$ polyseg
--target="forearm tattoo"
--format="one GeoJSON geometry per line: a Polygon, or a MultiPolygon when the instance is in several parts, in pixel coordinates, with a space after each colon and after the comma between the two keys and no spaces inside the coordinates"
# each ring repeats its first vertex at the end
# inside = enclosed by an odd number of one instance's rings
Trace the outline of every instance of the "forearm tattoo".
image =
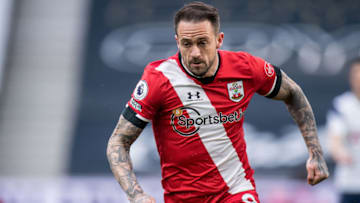
{"type": "Polygon", "coordinates": [[[129,153],[131,144],[135,141],[140,134],[142,130],[132,124],[121,116],[119,121],[114,131],[109,140],[107,150],[107,155],[110,166],[115,177],[124,191],[127,195],[129,199],[133,199],[137,195],[143,193],[142,189],[138,183],[135,175],[132,169],[132,165],[129,153]]]}
{"type": "Polygon", "coordinates": [[[310,154],[311,161],[315,161],[319,162],[318,166],[320,171],[327,171],[326,163],[323,158],[323,153],[319,141],[317,134],[317,130],[316,123],[312,109],[306,97],[300,87],[293,81],[283,72],[283,81],[282,86],[287,94],[288,95],[284,100],[291,115],[299,127],[304,139],[310,154]]]}

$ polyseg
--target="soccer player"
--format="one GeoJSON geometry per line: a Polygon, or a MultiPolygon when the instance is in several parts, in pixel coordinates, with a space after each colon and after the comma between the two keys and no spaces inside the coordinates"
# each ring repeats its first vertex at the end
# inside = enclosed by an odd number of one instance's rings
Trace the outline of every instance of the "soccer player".
{"type": "Polygon", "coordinates": [[[307,179],[309,184],[314,185],[328,177],[328,171],[317,135],[315,119],[310,105],[300,87],[282,71],[262,59],[245,52],[232,52],[219,49],[223,43],[224,33],[220,32],[219,12],[212,6],[197,1],[186,5],[177,12],[174,18],[175,30],[175,38],[179,51],[174,56],[148,64],[129,101],[108,143],[107,156],[114,175],[131,202],[156,202],[153,198],[142,190],[133,171],[129,154],[130,146],[137,138],[148,122],[152,121],[155,139],[161,162],[162,176],[162,185],[165,191],[164,198],[165,202],[245,202],[259,202],[251,167],[248,161],[243,129],[244,114],[254,92],[269,98],[284,101],[290,113],[299,127],[308,149],[309,155],[306,165],[308,174],[307,179]]]}
{"type": "Polygon", "coordinates": [[[333,109],[328,113],[327,122],[327,127],[329,138],[330,152],[337,165],[335,172],[335,185],[341,194],[340,201],[342,203],[354,203],[352,202],[360,203],[360,58],[356,58],[350,64],[350,70],[349,75],[351,90],[340,95],[334,98],[333,103],[333,109]]]}

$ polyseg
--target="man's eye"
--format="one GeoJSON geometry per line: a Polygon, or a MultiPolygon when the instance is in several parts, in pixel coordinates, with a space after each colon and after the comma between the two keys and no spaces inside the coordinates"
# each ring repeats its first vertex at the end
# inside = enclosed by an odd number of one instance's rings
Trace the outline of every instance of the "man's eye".
{"type": "Polygon", "coordinates": [[[205,41],[201,41],[200,40],[199,45],[204,46],[208,43],[205,41]]]}
{"type": "Polygon", "coordinates": [[[188,47],[192,44],[189,44],[191,43],[185,42],[184,41],[183,46],[188,47]]]}

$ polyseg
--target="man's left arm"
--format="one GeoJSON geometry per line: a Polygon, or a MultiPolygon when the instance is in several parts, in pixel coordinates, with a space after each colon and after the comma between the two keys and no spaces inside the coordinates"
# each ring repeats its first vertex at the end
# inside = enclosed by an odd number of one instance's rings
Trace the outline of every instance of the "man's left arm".
{"type": "Polygon", "coordinates": [[[328,168],[324,159],[322,150],[319,141],[317,134],[317,130],[315,118],[310,104],[307,99],[299,85],[298,85],[281,70],[282,78],[281,85],[278,94],[272,99],[280,100],[284,101],[292,117],[297,124],[300,130],[305,142],[309,153],[309,157],[306,164],[307,173],[308,173],[307,179],[309,184],[314,185],[320,182],[325,179],[329,176],[328,168]]]}

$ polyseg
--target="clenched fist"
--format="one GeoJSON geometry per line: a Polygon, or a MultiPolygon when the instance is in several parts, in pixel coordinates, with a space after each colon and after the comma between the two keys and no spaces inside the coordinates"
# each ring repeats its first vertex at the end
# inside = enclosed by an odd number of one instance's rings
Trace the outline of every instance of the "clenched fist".
{"type": "Polygon", "coordinates": [[[307,176],[307,180],[310,185],[314,185],[318,183],[327,178],[328,178],[329,174],[327,166],[325,161],[321,153],[311,153],[309,159],[307,160],[306,167],[308,175],[307,176]]]}

